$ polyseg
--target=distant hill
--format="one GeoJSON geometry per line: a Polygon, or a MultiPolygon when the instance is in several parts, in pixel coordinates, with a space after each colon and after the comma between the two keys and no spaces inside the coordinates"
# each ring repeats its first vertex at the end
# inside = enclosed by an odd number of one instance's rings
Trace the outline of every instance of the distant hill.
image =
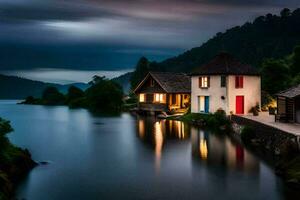
{"type": "Polygon", "coordinates": [[[288,9],[283,9],[280,14],[280,16],[269,14],[256,18],[252,23],[248,22],[241,26],[237,26],[230,29],[223,33],[218,33],[211,39],[199,47],[193,48],[178,56],[166,60],[160,63],[155,63],[152,65],[152,69],[164,71],[172,71],[189,72],[205,63],[211,59],[217,54],[222,51],[225,51],[232,54],[244,62],[259,67],[265,58],[280,58],[292,52],[295,46],[300,44],[300,8],[292,12],[288,9]]]}
{"type": "Polygon", "coordinates": [[[138,62],[136,70],[131,74],[133,83],[139,82],[148,71],[190,72],[199,67],[210,60],[219,53],[224,51],[233,55],[244,63],[250,64],[258,68],[261,68],[263,60],[270,58],[280,59],[287,55],[292,53],[293,49],[298,45],[300,45],[300,8],[292,11],[288,9],[283,9],[279,15],[281,16],[269,14],[256,18],[252,23],[248,22],[241,26],[234,27],[222,33],[218,33],[212,38],[200,46],[187,51],[184,53],[177,56],[158,63],[156,62],[152,62],[141,64],[139,63],[142,59],[138,62]]]}
{"type": "Polygon", "coordinates": [[[123,88],[124,93],[127,94],[129,93],[130,89],[130,79],[133,73],[134,72],[129,72],[127,73],[122,75],[118,77],[111,79],[121,85],[123,88]]]}
{"type": "Polygon", "coordinates": [[[23,99],[27,97],[28,96],[33,96],[37,97],[41,96],[42,92],[46,87],[51,86],[57,87],[61,92],[65,93],[71,85],[74,85],[82,89],[86,89],[89,85],[82,83],[77,83],[65,85],[46,83],[38,81],[35,81],[23,78],[12,76],[0,75],[0,99],[23,99]]]}

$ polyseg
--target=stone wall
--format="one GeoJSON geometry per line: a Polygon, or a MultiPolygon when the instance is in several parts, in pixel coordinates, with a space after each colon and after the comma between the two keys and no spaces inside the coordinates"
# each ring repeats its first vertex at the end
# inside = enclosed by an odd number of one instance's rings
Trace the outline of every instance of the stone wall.
{"type": "Polygon", "coordinates": [[[244,126],[248,126],[252,127],[255,131],[258,142],[261,145],[265,148],[271,150],[276,154],[280,154],[281,145],[289,143],[293,143],[298,146],[298,149],[300,149],[300,137],[286,132],[270,126],[248,119],[239,116],[233,115],[231,116],[231,120],[233,123],[233,127],[236,134],[240,134],[242,129],[244,126]]]}

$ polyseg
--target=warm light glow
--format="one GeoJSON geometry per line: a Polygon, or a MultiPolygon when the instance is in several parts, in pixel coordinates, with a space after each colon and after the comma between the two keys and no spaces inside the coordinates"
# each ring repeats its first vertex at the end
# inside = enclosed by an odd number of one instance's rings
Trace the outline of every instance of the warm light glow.
{"type": "Polygon", "coordinates": [[[208,87],[208,77],[201,77],[201,86],[204,87],[208,87]]]}
{"type": "Polygon", "coordinates": [[[205,96],[199,96],[199,111],[201,112],[205,112],[205,96]]]}
{"type": "Polygon", "coordinates": [[[161,103],[165,103],[165,94],[161,94],[157,93],[155,94],[154,95],[154,102],[161,103]]]}
{"type": "Polygon", "coordinates": [[[145,94],[140,94],[139,97],[139,102],[145,102],[145,94]]]}
{"type": "Polygon", "coordinates": [[[204,139],[204,134],[201,130],[200,134],[199,147],[199,151],[201,159],[206,160],[207,160],[208,155],[208,151],[207,142],[205,138],[204,139]]]}
{"type": "Polygon", "coordinates": [[[156,122],[154,127],[155,129],[155,136],[154,134],[155,140],[155,152],[156,160],[155,158],[156,162],[156,169],[159,170],[160,168],[160,163],[161,155],[163,144],[163,140],[164,140],[163,136],[162,125],[160,122],[156,122]]]}
{"type": "Polygon", "coordinates": [[[144,138],[145,136],[145,121],[143,120],[139,120],[139,124],[138,122],[139,128],[139,134],[140,138],[144,138]]]}

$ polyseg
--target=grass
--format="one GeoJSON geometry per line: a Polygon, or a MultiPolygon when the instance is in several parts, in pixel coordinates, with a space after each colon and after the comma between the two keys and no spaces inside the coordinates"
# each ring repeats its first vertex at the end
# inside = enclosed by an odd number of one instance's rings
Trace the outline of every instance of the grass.
{"type": "MultiPolygon", "coordinates": [[[[179,117],[177,117],[173,119],[183,121],[185,122],[195,124],[200,126],[205,127],[212,129],[216,131],[223,130],[221,131],[227,130],[227,131],[231,130],[231,124],[230,120],[226,117],[225,113],[221,111],[220,111],[213,114],[192,113],[188,113],[178,118],[179,117]]],[[[173,118],[169,118],[167,119],[171,119],[173,118]]]]}

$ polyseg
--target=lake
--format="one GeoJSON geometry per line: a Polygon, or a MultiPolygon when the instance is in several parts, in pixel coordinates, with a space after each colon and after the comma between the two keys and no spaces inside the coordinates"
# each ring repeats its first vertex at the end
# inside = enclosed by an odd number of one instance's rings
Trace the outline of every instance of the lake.
{"type": "Polygon", "coordinates": [[[141,117],[133,116],[127,113],[112,117],[95,117],[84,109],[72,110],[62,106],[54,107],[23,105],[16,105],[14,101],[0,101],[0,116],[10,121],[15,131],[8,136],[12,142],[20,147],[29,149],[35,161],[48,161],[49,165],[41,165],[33,169],[16,190],[16,198],[20,199],[35,200],[98,199],[220,199],[284,199],[293,196],[291,192],[284,187],[280,179],[274,175],[273,170],[261,160],[226,136],[221,135],[176,121],[157,120],[150,117],[141,117]]]}

